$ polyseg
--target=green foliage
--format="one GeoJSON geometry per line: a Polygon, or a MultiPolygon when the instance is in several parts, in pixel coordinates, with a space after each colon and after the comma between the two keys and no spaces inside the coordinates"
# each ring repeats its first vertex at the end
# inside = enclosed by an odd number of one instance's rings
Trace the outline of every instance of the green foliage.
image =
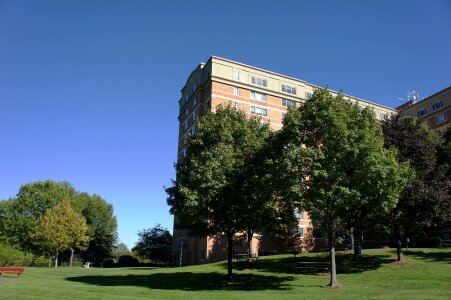
{"type": "Polygon", "coordinates": [[[172,244],[172,236],[167,228],[163,228],[160,224],[156,224],[154,227],[147,229],[142,230],[138,232],[139,239],[135,246],[132,250],[138,254],[138,256],[149,259],[155,261],[155,264],[158,264],[158,261],[166,263],[169,259],[169,254],[172,244]]]}
{"type": "Polygon", "coordinates": [[[29,266],[33,264],[33,254],[24,252],[12,246],[4,244],[0,244],[0,267],[25,266],[29,266]]]}
{"type": "Polygon", "coordinates": [[[235,233],[258,230],[263,218],[267,215],[266,211],[273,208],[269,197],[265,198],[255,192],[261,185],[259,180],[260,176],[256,173],[259,154],[270,134],[268,125],[261,126],[259,120],[255,118],[248,119],[243,111],[238,111],[229,106],[217,108],[215,113],[210,112],[198,120],[196,133],[188,139],[186,147],[187,152],[186,157],[175,166],[177,175],[172,187],[166,189],[168,196],[167,202],[170,207],[170,212],[178,217],[177,227],[187,229],[190,234],[205,236],[220,235],[228,239],[229,267],[229,279],[231,279],[231,262],[232,240],[235,233]]]}
{"type": "Polygon", "coordinates": [[[113,251],[117,238],[117,220],[114,215],[113,206],[107,203],[104,199],[97,195],[90,195],[86,193],[81,193],[77,199],[80,204],[81,212],[86,219],[88,226],[88,232],[90,239],[88,247],[83,254],[84,259],[94,263],[97,265],[101,264],[104,260],[113,256],[113,251]]]}
{"type": "Polygon", "coordinates": [[[68,201],[63,201],[47,211],[38,219],[37,230],[32,236],[41,246],[45,251],[55,253],[55,267],[57,266],[59,253],[70,248],[77,248],[81,249],[85,248],[88,241],[86,220],[84,218],[81,214],[75,212],[68,201]]]}
{"type": "Polygon", "coordinates": [[[1,202],[1,213],[4,217],[1,219],[2,225],[0,225],[3,229],[10,242],[25,250],[34,251],[36,248],[30,236],[36,232],[37,219],[45,213],[49,209],[60,203],[64,199],[71,199],[76,195],[76,191],[69,183],[65,182],[58,183],[49,180],[44,182],[40,181],[27,184],[20,187],[17,197],[1,202]]]}
{"type": "Polygon", "coordinates": [[[36,232],[37,220],[41,216],[48,210],[53,208],[63,200],[68,200],[75,211],[82,214],[87,221],[90,240],[88,249],[82,255],[90,261],[98,264],[112,255],[112,250],[116,242],[117,236],[117,221],[113,213],[113,206],[97,195],[90,195],[86,193],[79,193],[67,182],[56,182],[49,180],[44,182],[40,181],[23,185],[20,189],[17,197],[6,200],[0,202],[0,240],[37,254],[42,253],[39,245],[31,238],[36,232]]]}
{"type": "Polygon", "coordinates": [[[389,214],[377,218],[392,226],[399,239],[408,237],[414,242],[417,234],[426,232],[451,220],[451,202],[449,191],[451,187],[449,177],[449,168],[447,160],[439,160],[437,150],[439,145],[437,136],[424,125],[409,117],[395,116],[386,120],[382,124],[386,147],[397,149],[400,162],[408,162],[417,175],[402,191],[399,202],[389,214]]]}
{"type": "Polygon", "coordinates": [[[361,211],[387,211],[396,205],[399,194],[410,177],[407,165],[401,165],[397,163],[396,151],[384,149],[382,133],[372,111],[368,109],[361,109],[358,105],[343,99],[342,94],[334,97],[326,89],[319,89],[314,93],[313,97],[297,110],[290,110],[285,119],[283,128],[278,135],[283,144],[280,160],[280,165],[286,168],[284,180],[291,185],[284,189],[288,191],[285,195],[298,205],[300,209],[319,216],[321,228],[326,235],[330,246],[332,269],[330,286],[336,286],[334,248],[336,230],[344,225],[347,218],[361,211]]]}
{"type": "Polygon", "coordinates": [[[124,256],[120,256],[117,265],[119,267],[134,267],[139,266],[139,260],[134,257],[130,255],[122,255],[124,256]]]}

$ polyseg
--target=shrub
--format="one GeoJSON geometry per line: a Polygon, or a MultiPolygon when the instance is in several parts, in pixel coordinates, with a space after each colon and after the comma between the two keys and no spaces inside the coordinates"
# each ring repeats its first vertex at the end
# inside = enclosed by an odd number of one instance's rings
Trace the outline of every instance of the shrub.
{"type": "Polygon", "coordinates": [[[119,257],[119,260],[117,265],[120,267],[134,267],[139,266],[139,260],[134,257],[130,255],[123,255],[119,257]]]}
{"type": "Polygon", "coordinates": [[[32,263],[34,258],[32,254],[21,251],[17,249],[12,246],[4,244],[0,244],[0,267],[19,266],[30,266],[32,263]]]}

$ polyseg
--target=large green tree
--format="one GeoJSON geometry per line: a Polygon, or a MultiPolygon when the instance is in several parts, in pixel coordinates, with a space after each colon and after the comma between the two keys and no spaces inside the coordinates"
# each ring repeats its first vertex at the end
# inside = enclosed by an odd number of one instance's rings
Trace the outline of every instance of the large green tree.
{"type": "Polygon", "coordinates": [[[160,224],[156,224],[153,228],[146,229],[139,231],[138,235],[139,239],[132,251],[137,253],[141,257],[155,261],[155,264],[158,264],[158,261],[166,263],[169,257],[169,253],[172,245],[172,236],[167,228],[163,228],[160,224]]]}
{"type": "Polygon", "coordinates": [[[280,140],[284,141],[280,161],[286,168],[286,181],[289,185],[287,197],[296,202],[301,210],[306,210],[320,219],[320,227],[327,238],[330,251],[331,273],[329,286],[334,287],[338,286],[335,258],[336,231],[344,226],[348,215],[359,211],[364,207],[371,210],[387,211],[396,205],[398,197],[408,178],[408,167],[397,163],[396,151],[384,149],[381,129],[371,110],[362,108],[346,100],[340,95],[334,96],[324,89],[318,89],[310,100],[304,103],[299,109],[290,111],[285,119],[283,128],[280,132],[280,140]]]}
{"type": "Polygon", "coordinates": [[[389,215],[379,216],[378,220],[385,220],[391,227],[396,236],[398,247],[398,260],[401,260],[401,241],[405,242],[407,238],[414,241],[430,228],[435,228],[451,219],[451,204],[449,192],[451,186],[449,181],[447,160],[439,161],[437,151],[439,144],[436,134],[429,130],[427,126],[410,117],[402,117],[398,115],[384,121],[382,125],[386,148],[397,148],[400,162],[408,162],[415,173],[415,178],[403,189],[399,201],[389,215]]]}
{"type": "Polygon", "coordinates": [[[86,219],[88,227],[88,233],[90,237],[88,248],[82,254],[85,260],[92,262],[97,265],[101,264],[108,258],[113,257],[113,250],[117,240],[117,220],[114,214],[113,206],[105,201],[103,198],[97,195],[90,195],[86,193],[81,193],[76,200],[79,204],[79,210],[81,207],[81,213],[86,219]]]}
{"type": "Polygon", "coordinates": [[[89,239],[87,232],[88,229],[85,218],[80,214],[74,211],[69,201],[68,200],[64,200],[54,207],[46,211],[43,215],[38,218],[36,232],[31,236],[40,246],[44,250],[54,254],[55,260],[55,267],[57,267],[59,255],[63,251],[75,248],[82,249],[86,247],[89,239]]]}
{"type": "Polygon", "coordinates": [[[209,236],[217,236],[227,239],[228,251],[228,280],[232,280],[232,251],[235,234],[246,232],[250,235],[263,223],[257,218],[263,218],[267,215],[266,211],[272,208],[269,198],[264,198],[253,192],[259,185],[258,177],[255,173],[255,161],[259,161],[259,152],[270,135],[269,125],[262,125],[257,118],[247,118],[244,112],[235,110],[229,106],[216,108],[216,112],[208,113],[198,120],[196,133],[188,139],[186,147],[186,157],[176,164],[176,179],[171,187],[166,189],[168,196],[167,202],[170,207],[170,212],[176,216],[178,221],[177,227],[187,229],[190,235],[209,236]]]}
{"type": "Polygon", "coordinates": [[[74,210],[83,215],[87,221],[90,240],[88,249],[82,253],[85,259],[95,263],[100,263],[112,255],[112,251],[117,239],[117,221],[113,211],[113,206],[97,195],[90,195],[86,193],[78,193],[68,182],[56,182],[49,180],[29,183],[20,187],[19,192],[16,197],[6,200],[0,201],[0,238],[10,244],[15,245],[25,250],[40,253],[40,246],[31,237],[36,231],[37,221],[47,210],[52,208],[64,200],[69,201],[74,210]]]}
{"type": "Polygon", "coordinates": [[[68,182],[62,182],[58,183],[50,180],[30,183],[21,186],[16,197],[2,201],[1,209],[3,217],[1,219],[3,229],[9,243],[19,246],[21,249],[29,251],[36,251],[37,247],[30,235],[35,232],[38,218],[44,214],[48,209],[52,208],[64,199],[73,199],[76,195],[76,191],[68,182]]]}

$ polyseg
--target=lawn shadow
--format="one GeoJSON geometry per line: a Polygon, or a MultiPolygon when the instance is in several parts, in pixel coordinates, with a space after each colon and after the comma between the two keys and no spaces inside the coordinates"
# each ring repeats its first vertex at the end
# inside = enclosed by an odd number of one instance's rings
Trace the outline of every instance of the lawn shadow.
{"type": "MultiPolygon", "coordinates": [[[[329,262],[329,254],[320,254],[315,256],[298,256],[295,261],[295,257],[282,257],[266,259],[261,259],[255,262],[251,266],[245,262],[235,263],[234,268],[238,270],[253,269],[265,272],[294,274],[294,267],[296,262],[329,262]]],[[[374,270],[379,268],[384,264],[392,263],[395,260],[389,255],[363,255],[356,257],[352,254],[340,254],[342,253],[336,255],[337,274],[342,274],[359,273],[374,270]]],[[[226,264],[222,265],[226,268],[226,264]]]]}
{"type": "Polygon", "coordinates": [[[225,282],[225,274],[216,272],[204,273],[180,272],[174,273],[156,273],[145,275],[134,275],[92,276],[79,276],[66,278],[66,280],[99,286],[132,286],[147,287],[151,289],[176,290],[192,291],[211,290],[236,290],[243,291],[266,290],[286,290],[292,288],[286,282],[296,279],[291,276],[268,276],[252,274],[234,274],[234,283],[225,282]]]}
{"type": "Polygon", "coordinates": [[[445,262],[451,264],[451,251],[430,252],[426,252],[418,250],[414,251],[409,250],[402,252],[407,256],[414,256],[414,257],[430,261],[445,262]]]}

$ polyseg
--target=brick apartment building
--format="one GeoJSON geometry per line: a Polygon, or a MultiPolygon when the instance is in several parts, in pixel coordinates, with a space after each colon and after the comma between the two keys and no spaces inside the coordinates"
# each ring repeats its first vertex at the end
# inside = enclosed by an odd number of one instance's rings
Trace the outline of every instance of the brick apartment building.
{"type": "MultiPolygon", "coordinates": [[[[282,121],[286,112],[289,107],[297,107],[310,98],[317,86],[298,79],[218,57],[213,56],[205,63],[199,64],[197,68],[191,72],[181,92],[181,98],[179,102],[179,122],[178,159],[182,159],[185,153],[185,142],[188,135],[195,132],[195,119],[209,111],[214,111],[218,105],[230,103],[237,109],[243,110],[247,115],[260,116],[262,122],[269,123],[273,130],[278,130],[282,128],[282,121]]],[[[174,229],[174,241],[173,256],[175,261],[183,260],[183,264],[195,264],[216,261],[226,259],[227,254],[225,241],[213,237],[193,238],[186,235],[184,231],[174,229]]],[[[312,223],[307,213],[301,212],[296,214],[299,221],[297,231],[301,237],[304,252],[324,247],[324,240],[320,235],[314,234],[312,223]]],[[[427,108],[434,112],[429,118],[439,122],[433,124],[443,124],[442,119],[449,120],[451,116],[441,116],[444,107],[449,105],[450,88],[428,98],[442,101],[441,107],[432,100],[427,108]],[[446,95],[446,99],[440,96],[442,92],[446,95]]],[[[344,95],[345,99],[358,103],[363,107],[371,107],[380,121],[399,111],[362,99],[348,95],[344,95]]],[[[254,239],[251,253],[259,255],[276,251],[277,247],[268,239],[257,235],[254,239]]],[[[368,232],[365,237],[369,242],[377,240],[388,242],[389,236],[381,232],[368,232]]],[[[233,253],[244,253],[248,251],[244,243],[235,245],[233,253]]],[[[421,102],[407,107],[404,111],[413,111],[424,106],[421,102]]],[[[336,91],[329,91],[336,96],[336,91]]],[[[177,221],[175,216],[174,225],[177,221]]]]}

